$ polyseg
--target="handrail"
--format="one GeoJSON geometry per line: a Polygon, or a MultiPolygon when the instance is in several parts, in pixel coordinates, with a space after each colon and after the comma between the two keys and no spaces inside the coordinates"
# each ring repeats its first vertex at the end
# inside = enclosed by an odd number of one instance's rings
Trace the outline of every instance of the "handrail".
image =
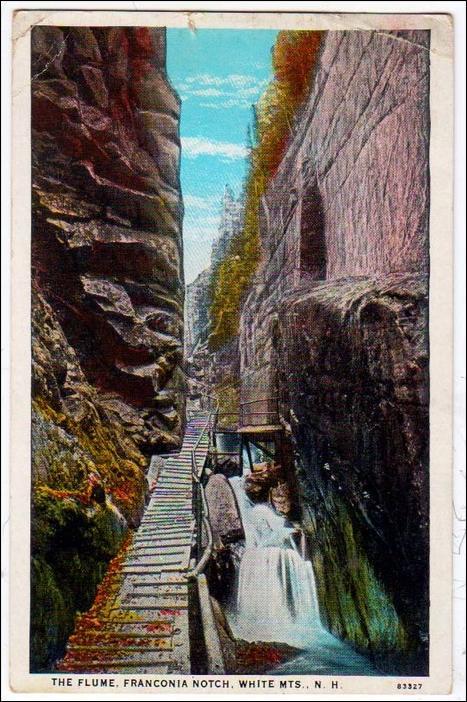
{"type": "MultiPolygon", "coordinates": [[[[214,409],[210,410],[205,424],[191,452],[192,472],[192,478],[198,487],[201,499],[202,511],[202,523],[206,531],[207,543],[202,555],[195,567],[188,573],[188,577],[194,579],[198,577],[204,570],[211,557],[213,549],[213,536],[210,522],[209,509],[205,494],[204,487],[202,483],[202,475],[205,464],[200,468],[198,468],[196,452],[202,439],[209,430],[214,426],[219,406],[217,398],[206,395],[205,397],[214,402],[214,409]]],[[[201,525],[197,523],[196,528],[201,530],[201,525]]]]}
{"type": "Polygon", "coordinates": [[[259,398],[251,400],[244,401],[240,403],[241,408],[242,406],[247,405],[255,403],[272,401],[277,402],[279,401],[279,397],[275,397],[273,396],[271,397],[259,398]]]}
{"type": "MultiPolygon", "coordinates": [[[[218,409],[218,399],[207,396],[210,400],[214,400],[214,409],[210,409],[207,419],[197,440],[191,452],[192,474],[193,481],[199,491],[202,509],[202,522],[206,532],[207,542],[201,557],[196,565],[186,575],[187,580],[194,580],[197,585],[201,621],[206,651],[208,674],[225,674],[225,669],[222,648],[209,594],[207,580],[204,571],[212,555],[213,549],[213,534],[210,521],[209,508],[202,480],[203,473],[206,463],[206,458],[202,466],[198,468],[197,453],[200,443],[207,431],[211,431],[215,425],[218,409]]],[[[198,518],[198,509],[196,509],[196,528],[201,535],[201,525],[198,518]]]]}
{"type": "Polygon", "coordinates": [[[194,579],[198,577],[204,570],[211,557],[213,549],[213,535],[209,515],[209,510],[204,489],[200,480],[198,480],[199,488],[202,502],[203,512],[203,524],[206,530],[207,540],[207,544],[200,559],[194,568],[190,572],[188,576],[194,579]]]}
{"type": "Polygon", "coordinates": [[[254,426],[262,426],[256,423],[257,418],[262,417],[264,418],[263,425],[269,421],[272,423],[272,419],[276,416],[279,420],[279,402],[280,398],[276,396],[268,396],[244,401],[240,403],[240,415],[239,420],[241,426],[252,424],[254,426]],[[267,408],[260,411],[254,411],[254,404],[261,404],[267,408]],[[273,406],[275,409],[267,409],[273,406]],[[253,409],[249,409],[252,405],[253,409]]]}

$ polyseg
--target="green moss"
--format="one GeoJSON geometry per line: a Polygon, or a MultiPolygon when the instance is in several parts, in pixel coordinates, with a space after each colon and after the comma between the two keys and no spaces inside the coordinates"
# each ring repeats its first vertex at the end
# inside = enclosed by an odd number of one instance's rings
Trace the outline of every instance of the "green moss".
{"type": "Polygon", "coordinates": [[[214,397],[216,397],[219,404],[219,418],[218,427],[230,427],[235,426],[238,422],[238,414],[240,402],[240,389],[238,384],[238,380],[231,378],[225,378],[222,385],[214,386],[211,392],[214,397]]]}
{"type": "Polygon", "coordinates": [[[76,612],[87,610],[93,602],[97,587],[104,575],[109,561],[118,551],[122,543],[126,530],[125,522],[111,504],[85,506],[72,499],[60,499],[37,491],[33,497],[32,523],[31,618],[31,670],[37,672],[51,669],[55,660],[63,655],[67,638],[73,630],[76,612]]]}
{"type": "Polygon", "coordinates": [[[309,541],[322,617],[332,633],[347,640],[358,649],[376,654],[408,650],[409,644],[407,634],[390,597],[377,577],[364,551],[360,537],[353,524],[345,504],[336,496],[327,496],[325,505],[321,505],[319,522],[313,517],[308,518],[304,525],[309,541]]]}
{"type": "Polygon", "coordinates": [[[94,411],[79,421],[54,409],[43,398],[37,397],[33,402],[32,425],[33,455],[33,482],[35,486],[46,485],[55,490],[74,490],[83,488],[90,473],[97,473],[105,489],[109,492],[115,491],[126,498],[117,500],[120,509],[125,516],[137,513],[144,501],[144,471],[146,460],[116,422],[110,423],[109,418],[101,417],[94,411]]]}
{"type": "Polygon", "coordinates": [[[31,561],[31,625],[30,648],[30,660],[31,670],[38,672],[45,670],[55,658],[57,652],[61,650],[74,625],[74,612],[70,607],[65,592],[57,585],[52,568],[45,561],[42,557],[33,557],[31,561]]]}

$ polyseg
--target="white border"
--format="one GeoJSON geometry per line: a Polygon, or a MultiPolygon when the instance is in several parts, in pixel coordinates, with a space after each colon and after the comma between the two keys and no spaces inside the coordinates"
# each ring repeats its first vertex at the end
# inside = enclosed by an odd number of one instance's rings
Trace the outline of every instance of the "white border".
{"type": "MultiPolygon", "coordinates": [[[[287,3],[284,8],[284,3],[271,2],[267,4],[267,10],[273,10],[286,9],[290,11],[295,9],[308,11],[327,10],[352,12],[359,11],[396,12],[405,12],[418,11],[422,9],[426,12],[452,12],[456,17],[456,31],[457,49],[456,53],[459,57],[456,70],[465,72],[465,66],[462,62],[462,41],[465,45],[465,33],[460,32],[462,23],[462,17],[465,17],[465,9],[462,3],[437,2],[413,3],[387,3],[382,2],[376,3],[341,3],[337,2],[319,3],[287,3]]],[[[455,263],[457,299],[456,315],[457,343],[456,366],[456,408],[458,408],[457,427],[461,426],[462,416],[465,411],[464,407],[465,393],[462,388],[461,379],[463,368],[462,342],[465,334],[462,324],[465,300],[458,291],[463,290],[462,281],[465,276],[465,266],[463,258],[458,255],[465,249],[465,243],[458,225],[458,235],[456,239],[456,259],[455,263]]],[[[150,2],[140,3],[114,3],[109,7],[110,3],[71,2],[65,3],[49,3],[33,2],[23,3],[2,3],[3,26],[4,34],[8,32],[9,19],[13,10],[17,8],[46,9],[102,9],[148,9],[168,9],[175,10],[181,8],[181,3],[154,3],[150,2]]],[[[195,3],[185,2],[182,6],[186,10],[201,9],[212,9],[230,10],[233,5],[236,11],[244,9],[251,10],[265,10],[265,3],[246,3],[242,2],[230,3],[195,3]]],[[[462,217],[462,190],[463,162],[458,159],[456,166],[457,174],[457,186],[456,215],[457,223],[462,217]]],[[[4,220],[2,246],[6,244],[7,254],[3,258],[3,265],[8,264],[8,240],[4,233],[8,230],[8,210],[9,198],[7,193],[2,213],[4,220]]],[[[7,79],[3,81],[3,89],[7,96],[7,101],[9,96],[8,75],[9,51],[9,42],[4,40],[2,51],[2,68],[6,67],[7,79]]],[[[457,452],[459,464],[455,475],[460,476],[463,466],[463,439],[456,431],[457,443],[457,452]]],[[[8,285],[4,286],[8,281],[8,265],[6,265],[6,277],[2,276],[4,296],[3,301],[8,311],[8,285]]],[[[6,345],[6,354],[2,363],[2,373],[6,370],[8,379],[8,358],[9,346],[6,345]]],[[[8,410],[8,396],[7,387],[3,383],[4,395],[2,399],[2,406],[8,410]]],[[[2,110],[7,113],[7,120],[2,120],[2,127],[8,128],[8,119],[9,107],[8,103],[3,105],[2,110]]],[[[17,695],[8,692],[8,686],[2,688],[6,694],[3,699],[14,699],[17,695]]],[[[461,113],[460,120],[458,115],[458,122],[462,120],[462,108],[466,106],[458,98],[457,111],[461,113]]],[[[456,497],[463,492],[463,484],[456,483],[456,497]]],[[[451,697],[455,699],[461,699],[458,688],[453,690],[451,697]]],[[[458,676],[455,680],[455,684],[461,684],[460,695],[462,695],[462,676],[458,676]]],[[[8,162],[8,153],[4,152],[4,156],[2,160],[2,166],[8,162]]],[[[456,85],[461,86],[462,76],[457,75],[456,85]]],[[[457,140],[462,139],[462,127],[457,132],[457,140]]],[[[7,149],[10,141],[7,130],[6,137],[7,149]]],[[[455,529],[466,529],[460,524],[456,524],[455,529]]],[[[48,699],[49,695],[39,695],[41,699],[48,699]]],[[[462,599],[455,598],[454,602],[462,603],[462,599]]],[[[458,515],[462,507],[461,503],[457,508],[458,515]]],[[[456,147],[456,152],[459,153],[459,145],[459,140],[456,147]]],[[[8,315],[3,314],[3,320],[8,319],[8,315]]],[[[455,559],[455,568],[457,562],[463,557],[455,559]]],[[[50,695],[50,699],[55,699],[56,695],[50,695]]],[[[157,695],[158,700],[166,696],[157,695]]],[[[8,441],[4,441],[2,445],[7,446],[8,441]]],[[[174,699],[175,695],[171,695],[167,698],[174,699]]],[[[82,695],[74,695],[75,700],[82,695]]],[[[431,696],[432,699],[438,699],[438,696],[431,696]]],[[[3,465],[9,465],[5,459],[3,465]]],[[[4,490],[4,495],[8,496],[8,492],[4,490]]],[[[183,695],[183,699],[187,699],[187,695],[183,695]]],[[[258,698],[266,698],[259,694],[258,698]]],[[[8,457],[4,453],[3,459],[8,457]]],[[[8,512],[8,505],[4,513],[8,512]]],[[[5,524],[5,517],[1,523],[5,524]]],[[[3,537],[5,529],[1,531],[3,537]]],[[[322,696],[313,696],[318,699],[322,696]]],[[[2,669],[5,673],[6,666],[2,669]]],[[[359,699],[364,699],[360,694],[359,699]]],[[[463,578],[461,570],[460,578],[463,578]]],[[[459,629],[455,628],[459,635],[459,629]]],[[[134,699],[141,697],[137,695],[134,699]]],[[[214,694],[211,698],[215,698],[214,694]]],[[[229,699],[233,696],[229,695],[229,699]]]]}

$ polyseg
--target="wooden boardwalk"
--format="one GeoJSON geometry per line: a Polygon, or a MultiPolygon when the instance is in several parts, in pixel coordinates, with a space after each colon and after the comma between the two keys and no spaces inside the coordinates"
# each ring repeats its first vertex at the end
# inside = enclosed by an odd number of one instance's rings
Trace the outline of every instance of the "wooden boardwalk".
{"type": "Polygon", "coordinates": [[[108,595],[84,616],[69,641],[66,655],[59,667],[61,671],[142,674],[189,674],[191,670],[190,659],[188,574],[195,535],[195,525],[193,510],[192,450],[197,447],[196,453],[200,466],[204,462],[209,448],[209,437],[203,430],[208,419],[207,415],[197,415],[188,422],[181,452],[175,457],[169,458],[162,467],[149,503],[139,528],[112,573],[108,577],[108,595]]]}

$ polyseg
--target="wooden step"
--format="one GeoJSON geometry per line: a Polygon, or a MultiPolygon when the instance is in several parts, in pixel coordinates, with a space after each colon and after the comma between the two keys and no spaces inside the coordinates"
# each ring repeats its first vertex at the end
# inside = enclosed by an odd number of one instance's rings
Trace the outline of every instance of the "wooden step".
{"type": "Polygon", "coordinates": [[[183,551],[191,544],[191,539],[186,537],[186,536],[175,541],[173,538],[161,539],[155,539],[133,540],[132,546],[130,552],[134,551],[136,552],[145,551],[149,549],[162,549],[166,553],[168,549],[172,549],[175,551],[183,551]]]}
{"type": "Polygon", "coordinates": [[[128,565],[122,566],[122,573],[148,575],[157,575],[161,573],[177,573],[188,572],[189,566],[183,567],[170,564],[157,566],[150,564],[145,566],[139,565],[140,566],[128,565]]]}
{"type": "Polygon", "coordinates": [[[128,555],[134,558],[146,557],[149,555],[159,555],[163,558],[170,558],[173,556],[185,555],[186,550],[190,551],[190,547],[184,548],[169,545],[167,546],[145,546],[133,549],[127,553],[128,555]]]}
{"type": "Polygon", "coordinates": [[[191,531],[191,521],[184,524],[180,523],[176,524],[155,519],[150,522],[146,522],[145,528],[138,532],[138,535],[143,536],[154,537],[159,533],[163,536],[168,536],[173,535],[174,538],[183,536],[191,531]]]}
{"type": "Polygon", "coordinates": [[[149,669],[148,672],[167,673],[174,660],[169,653],[154,651],[143,655],[140,651],[127,654],[123,651],[121,656],[104,657],[97,659],[98,652],[96,651],[96,659],[92,659],[92,651],[90,660],[82,655],[85,652],[81,652],[81,657],[69,664],[67,669],[71,672],[75,671],[84,672],[88,670],[105,670],[106,673],[115,670],[137,668],[140,673],[145,669],[149,669]]]}
{"type": "MultiPolygon", "coordinates": [[[[148,565],[181,564],[183,562],[184,556],[183,550],[173,554],[147,553],[146,552],[139,554],[131,554],[124,562],[125,566],[137,565],[140,564],[145,566],[148,565]]],[[[188,553],[191,549],[187,549],[188,553]]]]}
{"type": "Polygon", "coordinates": [[[132,599],[127,602],[122,602],[121,609],[126,610],[131,610],[137,612],[140,610],[149,611],[158,611],[162,609],[169,609],[173,610],[188,609],[188,595],[166,595],[157,596],[157,597],[144,596],[138,597],[132,597],[132,599]]]}
{"type": "Polygon", "coordinates": [[[72,635],[69,642],[74,645],[74,639],[78,640],[84,635],[87,641],[91,642],[95,639],[99,639],[104,634],[112,641],[120,641],[126,638],[132,638],[143,639],[148,638],[152,639],[159,638],[175,637],[180,634],[180,629],[174,625],[172,621],[165,620],[155,620],[148,623],[134,622],[124,623],[108,619],[102,622],[99,629],[88,629],[84,632],[72,635]]]}
{"type": "Polygon", "coordinates": [[[135,587],[136,583],[138,587],[150,587],[148,586],[160,587],[177,585],[188,586],[188,579],[179,574],[163,573],[159,573],[158,576],[148,575],[127,575],[124,580],[124,583],[128,583],[135,587]]]}
{"type": "Polygon", "coordinates": [[[142,652],[165,651],[171,651],[174,647],[173,641],[171,636],[158,638],[147,636],[143,638],[135,636],[130,637],[135,640],[130,643],[126,641],[123,645],[121,641],[124,637],[120,635],[120,640],[114,642],[108,641],[106,634],[102,634],[102,642],[97,641],[91,644],[72,644],[69,649],[73,654],[81,652],[90,652],[97,651],[100,653],[112,654],[112,656],[121,654],[122,648],[126,652],[138,651],[142,652]]]}
{"type": "Polygon", "coordinates": [[[189,528],[193,522],[191,520],[181,521],[177,521],[165,518],[155,515],[152,519],[148,519],[140,528],[137,533],[144,533],[151,530],[157,530],[158,527],[163,528],[168,530],[173,529],[173,531],[189,528]]]}
{"type": "Polygon", "coordinates": [[[138,533],[139,536],[144,536],[151,537],[159,535],[167,536],[173,535],[174,537],[186,534],[192,530],[193,523],[189,522],[185,524],[181,524],[175,525],[169,522],[162,522],[159,520],[154,520],[147,523],[138,533]]]}
{"type": "Polygon", "coordinates": [[[127,583],[123,591],[123,597],[144,595],[157,596],[161,595],[165,596],[169,594],[177,595],[182,594],[188,594],[188,582],[182,583],[160,583],[156,585],[151,585],[154,589],[154,594],[148,589],[149,585],[139,585],[136,579],[136,582],[127,583]]]}

